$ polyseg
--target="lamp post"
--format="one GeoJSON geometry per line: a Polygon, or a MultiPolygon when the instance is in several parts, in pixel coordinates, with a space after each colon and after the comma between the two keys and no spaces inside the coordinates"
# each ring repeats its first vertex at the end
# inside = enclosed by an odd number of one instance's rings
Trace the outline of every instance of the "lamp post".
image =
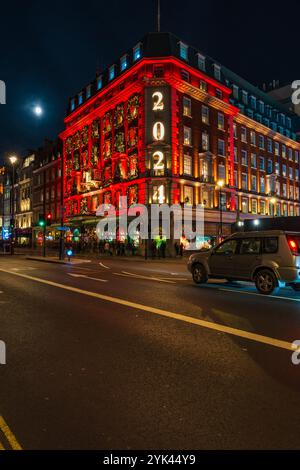
{"type": "Polygon", "coordinates": [[[276,213],[276,208],[277,198],[275,197],[271,197],[270,202],[272,204],[273,208],[273,217],[275,217],[276,213]]]}
{"type": "Polygon", "coordinates": [[[15,182],[15,165],[18,159],[15,155],[11,155],[9,158],[10,163],[12,167],[12,187],[11,198],[12,202],[11,213],[11,224],[12,228],[11,241],[11,255],[15,254],[14,253],[15,233],[15,194],[14,190],[15,182]]]}
{"type": "Polygon", "coordinates": [[[222,234],[223,226],[222,228],[223,223],[222,216],[222,189],[225,183],[224,180],[218,180],[217,182],[217,186],[219,190],[219,205],[220,219],[219,228],[219,232],[220,242],[222,238],[222,234]]]}

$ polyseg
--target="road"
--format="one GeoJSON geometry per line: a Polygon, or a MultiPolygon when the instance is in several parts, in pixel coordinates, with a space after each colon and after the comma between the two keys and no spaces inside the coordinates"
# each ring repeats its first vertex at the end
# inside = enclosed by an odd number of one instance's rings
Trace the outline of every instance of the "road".
{"type": "Polygon", "coordinates": [[[23,258],[1,256],[0,263],[0,338],[6,345],[6,365],[0,365],[0,448],[47,449],[261,449],[300,448],[300,366],[293,365],[291,343],[300,337],[300,295],[283,288],[278,297],[258,296],[252,286],[211,282],[205,286],[194,285],[183,261],[154,262],[107,259],[71,265],[43,263],[23,258]]]}

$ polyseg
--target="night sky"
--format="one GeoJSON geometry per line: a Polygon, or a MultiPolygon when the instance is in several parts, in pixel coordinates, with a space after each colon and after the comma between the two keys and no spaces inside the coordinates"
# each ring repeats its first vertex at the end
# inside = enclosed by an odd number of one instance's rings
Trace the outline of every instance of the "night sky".
{"type": "MultiPolygon", "coordinates": [[[[101,69],[112,63],[127,49],[131,47],[148,32],[156,29],[156,0],[105,0],[18,1],[10,0],[0,4],[1,29],[0,34],[0,79],[7,83],[7,105],[0,105],[0,160],[12,151],[24,156],[25,152],[42,144],[45,137],[54,138],[63,128],[63,120],[69,97],[77,92],[95,76],[97,67],[101,69]],[[41,104],[44,108],[44,115],[38,119],[32,112],[34,104],[41,104]]],[[[285,83],[300,79],[299,37],[300,25],[300,2],[286,0],[277,7],[276,2],[267,0],[237,1],[161,0],[161,31],[170,31],[219,61],[253,83],[259,84],[276,78],[285,83]]]]}

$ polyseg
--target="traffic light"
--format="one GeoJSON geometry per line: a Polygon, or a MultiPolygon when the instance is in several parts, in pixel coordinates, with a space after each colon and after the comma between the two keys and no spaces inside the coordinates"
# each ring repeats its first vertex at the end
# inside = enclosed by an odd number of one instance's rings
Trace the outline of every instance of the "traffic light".
{"type": "Polygon", "coordinates": [[[52,220],[52,214],[50,213],[48,213],[46,217],[46,224],[47,226],[51,226],[52,220]]]}
{"type": "Polygon", "coordinates": [[[44,216],[40,215],[39,214],[39,219],[38,224],[40,227],[44,227],[46,226],[46,222],[44,216]]]}

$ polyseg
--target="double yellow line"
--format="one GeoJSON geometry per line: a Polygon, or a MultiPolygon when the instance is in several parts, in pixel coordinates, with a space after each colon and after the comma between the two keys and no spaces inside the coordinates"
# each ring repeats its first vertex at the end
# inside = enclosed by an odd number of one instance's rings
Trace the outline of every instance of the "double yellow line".
{"type": "Polygon", "coordinates": [[[0,439],[0,451],[7,450],[22,450],[22,448],[17,440],[15,436],[7,424],[2,416],[0,414],[0,430],[1,432],[4,436],[6,440],[9,445],[9,449],[6,449],[0,439]]]}

